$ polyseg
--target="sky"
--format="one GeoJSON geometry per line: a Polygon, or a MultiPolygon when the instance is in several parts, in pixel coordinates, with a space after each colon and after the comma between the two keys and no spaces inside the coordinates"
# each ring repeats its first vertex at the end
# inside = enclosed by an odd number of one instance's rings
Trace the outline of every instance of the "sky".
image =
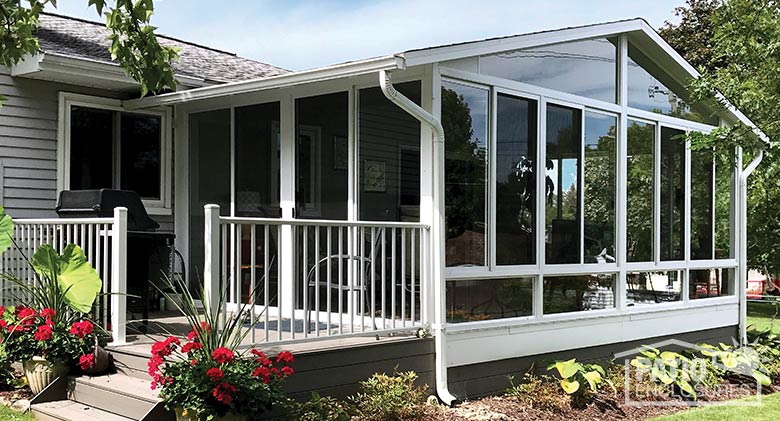
{"type": "MultiPolygon", "coordinates": [[[[152,23],[159,28],[158,33],[236,53],[241,56],[293,70],[302,70],[348,61],[387,55],[412,49],[452,43],[638,17],[643,17],[654,27],[659,28],[667,20],[674,20],[674,7],[681,5],[684,0],[534,0],[373,0],[367,1],[345,0],[156,0],[152,23]]],[[[86,8],[87,0],[58,0],[57,13],[94,20],[101,20],[93,9],[86,8]]]]}

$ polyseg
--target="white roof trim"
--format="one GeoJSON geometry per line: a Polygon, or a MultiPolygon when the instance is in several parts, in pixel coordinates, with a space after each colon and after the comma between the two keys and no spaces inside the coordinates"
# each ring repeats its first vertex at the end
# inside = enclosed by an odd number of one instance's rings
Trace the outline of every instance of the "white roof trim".
{"type": "Polygon", "coordinates": [[[340,64],[332,66],[262,78],[224,84],[136,99],[123,101],[123,106],[128,110],[170,105],[190,101],[201,100],[278,88],[308,83],[318,82],[376,72],[382,70],[405,69],[404,60],[396,56],[387,56],[377,58],[340,64]]]}

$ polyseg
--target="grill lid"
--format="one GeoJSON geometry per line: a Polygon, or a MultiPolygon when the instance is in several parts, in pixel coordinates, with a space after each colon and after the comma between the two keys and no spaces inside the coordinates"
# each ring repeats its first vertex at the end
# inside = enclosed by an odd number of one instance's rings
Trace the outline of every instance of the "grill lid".
{"type": "Polygon", "coordinates": [[[61,192],[57,206],[56,211],[60,217],[68,218],[85,217],[112,217],[114,208],[119,207],[126,207],[128,211],[128,229],[132,231],[154,231],[159,228],[159,224],[152,219],[148,214],[139,195],[135,191],[123,190],[100,189],[98,190],[65,190],[61,192]]]}

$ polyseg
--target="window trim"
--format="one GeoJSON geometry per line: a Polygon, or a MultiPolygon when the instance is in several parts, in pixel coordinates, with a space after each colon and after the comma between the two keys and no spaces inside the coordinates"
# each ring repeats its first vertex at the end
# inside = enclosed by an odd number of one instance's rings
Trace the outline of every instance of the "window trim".
{"type": "MultiPolygon", "coordinates": [[[[57,163],[57,194],[70,188],[70,134],[71,110],[73,106],[77,106],[112,111],[118,113],[124,113],[158,116],[161,120],[160,192],[160,199],[156,200],[142,199],[149,215],[172,215],[172,116],[170,108],[159,108],[147,110],[126,110],[122,105],[121,100],[66,92],[60,92],[58,100],[57,163]]],[[[114,171],[112,183],[119,183],[121,171],[118,163],[121,159],[120,140],[116,134],[113,140],[114,144],[113,149],[114,171]]],[[[115,131],[120,129],[115,124],[115,131]]]]}

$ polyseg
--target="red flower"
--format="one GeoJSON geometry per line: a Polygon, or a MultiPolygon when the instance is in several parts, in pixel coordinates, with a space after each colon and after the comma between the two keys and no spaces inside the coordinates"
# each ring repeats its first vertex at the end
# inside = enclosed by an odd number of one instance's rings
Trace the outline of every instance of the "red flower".
{"type": "Polygon", "coordinates": [[[206,376],[210,378],[215,383],[220,381],[224,376],[222,370],[217,367],[213,367],[206,371],[206,376]]]}
{"type": "Polygon", "coordinates": [[[196,350],[201,349],[202,349],[202,344],[198,342],[189,342],[182,346],[181,351],[183,353],[189,353],[196,350]]]}
{"type": "Polygon", "coordinates": [[[276,360],[278,364],[280,362],[290,363],[294,362],[294,358],[292,354],[288,351],[284,351],[280,353],[279,353],[276,360]]]}
{"type": "Polygon", "coordinates": [[[7,321],[0,319],[0,328],[5,329],[8,327],[7,321]]]}
{"type": "Polygon", "coordinates": [[[22,326],[18,324],[11,325],[13,326],[8,327],[8,332],[12,333],[14,332],[23,331],[27,331],[31,329],[22,326]]]}
{"type": "Polygon", "coordinates": [[[194,367],[197,363],[197,360],[194,359],[190,361],[190,365],[194,367]]]}
{"type": "Polygon", "coordinates": [[[88,320],[84,320],[73,323],[69,331],[73,335],[80,337],[78,338],[83,338],[87,335],[92,334],[94,330],[94,325],[88,320]]]}
{"type": "Polygon", "coordinates": [[[219,364],[230,363],[234,360],[234,356],[233,352],[228,349],[223,347],[219,347],[212,352],[212,356],[213,360],[219,364]]]}
{"type": "Polygon", "coordinates": [[[285,366],[281,368],[281,372],[286,376],[290,376],[294,374],[294,370],[290,367],[289,366],[285,366]]]}
{"type": "Polygon", "coordinates": [[[233,395],[236,391],[236,387],[226,382],[222,382],[213,389],[213,395],[216,399],[218,401],[228,406],[233,400],[233,395]]]}
{"type": "MultiPolygon", "coordinates": [[[[197,331],[197,330],[194,329],[188,333],[187,338],[190,341],[194,341],[198,339],[199,335],[197,331]]],[[[200,324],[202,330],[206,332],[211,332],[211,328],[209,324],[208,325],[205,321],[201,321],[200,324]]]]}
{"type": "Polygon", "coordinates": [[[37,341],[49,341],[52,337],[52,328],[48,325],[45,324],[38,327],[34,335],[34,339],[37,341]]]}
{"type": "Polygon", "coordinates": [[[50,308],[44,308],[44,309],[40,311],[39,315],[43,318],[48,319],[54,318],[56,315],[56,311],[50,308]]]}
{"type": "Polygon", "coordinates": [[[260,366],[255,369],[252,374],[253,377],[260,377],[263,382],[267,384],[270,380],[270,371],[267,367],[263,366],[260,366]]]}
{"type": "Polygon", "coordinates": [[[79,365],[81,369],[85,371],[93,367],[95,363],[95,356],[92,354],[88,354],[80,356],[79,361],[79,365]]]}
{"type": "Polygon", "coordinates": [[[0,317],[2,317],[3,316],[5,312],[5,308],[4,306],[0,306],[0,317]]]}
{"type": "Polygon", "coordinates": [[[33,309],[25,307],[22,307],[21,310],[18,310],[18,316],[22,324],[29,325],[33,324],[38,313],[33,309]]]}

